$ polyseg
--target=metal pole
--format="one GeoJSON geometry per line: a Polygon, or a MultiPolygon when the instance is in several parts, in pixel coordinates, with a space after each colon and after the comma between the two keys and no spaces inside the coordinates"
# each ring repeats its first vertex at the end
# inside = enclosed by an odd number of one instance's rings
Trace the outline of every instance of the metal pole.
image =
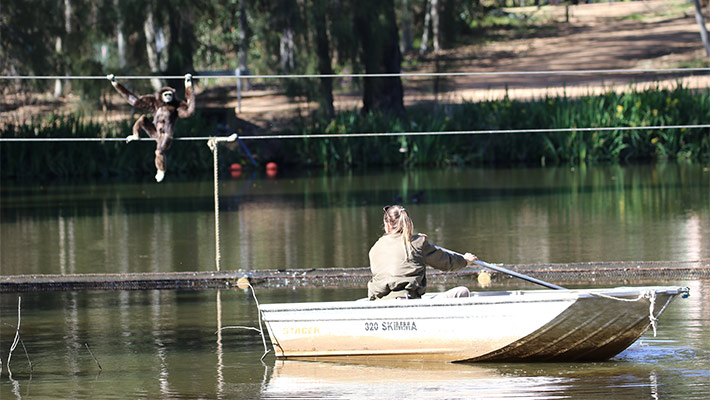
{"type": "Polygon", "coordinates": [[[235,70],[235,73],[237,77],[237,84],[238,104],[238,112],[241,113],[241,105],[242,95],[241,91],[242,87],[241,70],[240,67],[235,70]]]}

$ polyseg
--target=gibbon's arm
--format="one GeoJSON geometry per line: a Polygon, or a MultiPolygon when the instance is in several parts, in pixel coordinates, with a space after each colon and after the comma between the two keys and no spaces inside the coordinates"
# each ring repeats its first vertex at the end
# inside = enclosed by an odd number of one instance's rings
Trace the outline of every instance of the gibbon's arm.
{"type": "Polygon", "coordinates": [[[178,115],[180,118],[184,118],[189,117],[193,115],[195,110],[195,97],[192,85],[192,74],[185,74],[185,94],[188,102],[181,101],[177,109],[178,115]]]}
{"type": "Polygon", "coordinates": [[[125,87],[116,80],[114,75],[111,74],[106,76],[110,81],[113,86],[132,106],[149,110],[154,111],[157,100],[154,95],[144,95],[139,97],[135,96],[132,92],[125,87]]]}

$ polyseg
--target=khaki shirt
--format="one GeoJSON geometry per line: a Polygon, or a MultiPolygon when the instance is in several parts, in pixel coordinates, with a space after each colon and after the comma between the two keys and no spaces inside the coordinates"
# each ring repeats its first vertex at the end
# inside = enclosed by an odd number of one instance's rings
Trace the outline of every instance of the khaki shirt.
{"type": "Polygon", "coordinates": [[[402,297],[417,298],[421,297],[426,291],[426,265],[445,271],[454,271],[466,267],[467,263],[461,254],[439,247],[428,242],[426,236],[419,234],[412,236],[412,246],[411,257],[407,257],[405,246],[401,235],[389,235],[385,234],[372,247],[369,252],[370,265],[373,276],[368,283],[368,297],[372,300],[386,298],[402,297]]]}

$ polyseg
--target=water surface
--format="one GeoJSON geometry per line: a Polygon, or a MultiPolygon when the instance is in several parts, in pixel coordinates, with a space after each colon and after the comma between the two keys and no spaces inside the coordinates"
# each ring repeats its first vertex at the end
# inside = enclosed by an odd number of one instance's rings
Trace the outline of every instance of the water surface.
{"type": "MultiPolygon", "coordinates": [[[[515,169],[491,169],[479,168],[376,172],[341,175],[289,176],[270,179],[258,177],[220,180],[220,248],[222,269],[366,267],[368,250],[382,232],[382,206],[399,201],[412,213],[416,231],[427,233],[435,243],[461,252],[470,251],[487,261],[510,264],[603,261],[691,261],[710,257],[710,168],[695,164],[660,164],[639,166],[515,169]]],[[[215,225],[212,181],[170,182],[165,183],[16,185],[4,182],[0,186],[0,274],[178,271],[211,270],[215,268],[215,225]]]]}
{"type": "MultiPolygon", "coordinates": [[[[244,329],[226,329],[217,334],[218,327],[237,326],[258,327],[255,303],[249,294],[240,290],[191,292],[147,291],[22,293],[22,337],[34,367],[31,372],[22,348],[16,349],[11,362],[12,378],[8,376],[6,366],[0,376],[0,398],[318,398],[361,399],[375,395],[380,398],[519,398],[523,399],[596,398],[632,399],[647,398],[705,398],[710,391],[710,280],[685,282],[658,282],[662,284],[690,286],[691,296],[686,299],[677,298],[660,319],[657,337],[650,331],[628,349],[610,361],[589,363],[481,364],[455,364],[410,362],[329,363],[276,360],[271,353],[260,363],[264,348],[259,333],[244,329]],[[101,372],[87,349],[87,343],[102,367],[101,372]]],[[[352,289],[274,289],[260,291],[256,289],[260,303],[346,300],[361,296],[363,291],[352,289]]],[[[1,294],[0,299],[0,355],[5,363],[14,334],[12,328],[3,324],[16,325],[17,294],[1,294]]]]}
{"type": "MultiPolygon", "coordinates": [[[[661,318],[657,337],[650,333],[611,361],[596,363],[450,365],[412,362],[355,364],[307,363],[275,360],[272,354],[260,361],[264,348],[260,334],[244,328],[217,330],[229,326],[258,327],[256,305],[250,294],[240,290],[208,291],[104,291],[0,294],[0,398],[344,398],[520,398],[527,399],[586,398],[703,398],[710,390],[710,280],[654,283],[691,287],[691,297],[676,300],[661,318]],[[30,367],[21,345],[13,352],[10,376],[6,363],[17,325],[18,296],[21,300],[21,337],[34,367],[30,367]]],[[[643,166],[512,169],[481,168],[375,172],[341,175],[314,175],[225,179],[219,183],[222,269],[367,267],[367,251],[381,233],[382,206],[399,200],[411,211],[417,231],[426,232],[434,242],[459,251],[472,251],[486,261],[512,264],[611,261],[690,261],[710,258],[710,168],[699,165],[660,164],[643,166]]],[[[215,228],[212,181],[168,181],[163,182],[26,185],[0,182],[0,275],[214,270],[215,228]]],[[[256,289],[261,303],[346,300],[364,297],[366,288],[256,289]]]]}

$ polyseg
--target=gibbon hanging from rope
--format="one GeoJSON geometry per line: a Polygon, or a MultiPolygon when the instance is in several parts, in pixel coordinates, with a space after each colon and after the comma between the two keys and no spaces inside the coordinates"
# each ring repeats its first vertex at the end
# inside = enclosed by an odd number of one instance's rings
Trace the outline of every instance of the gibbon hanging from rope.
{"type": "Polygon", "coordinates": [[[114,75],[110,73],[107,77],[113,86],[132,106],[154,111],[153,121],[148,120],[147,115],[143,115],[133,124],[132,135],[127,136],[126,142],[140,139],[139,130],[141,129],[150,137],[156,140],[155,163],[157,171],[155,178],[157,182],[162,182],[166,169],[166,158],[165,153],[169,148],[172,142],[175,122],[179,118],[186,118],[192,116],[195,110],[195,98],[192,86],[192,74],[185,74],[185,94],[187,101],[181,101],[176,99],[174,88],[164,87],[156,94],[143,95],[138,97],[117,81],[114,75]]]}

